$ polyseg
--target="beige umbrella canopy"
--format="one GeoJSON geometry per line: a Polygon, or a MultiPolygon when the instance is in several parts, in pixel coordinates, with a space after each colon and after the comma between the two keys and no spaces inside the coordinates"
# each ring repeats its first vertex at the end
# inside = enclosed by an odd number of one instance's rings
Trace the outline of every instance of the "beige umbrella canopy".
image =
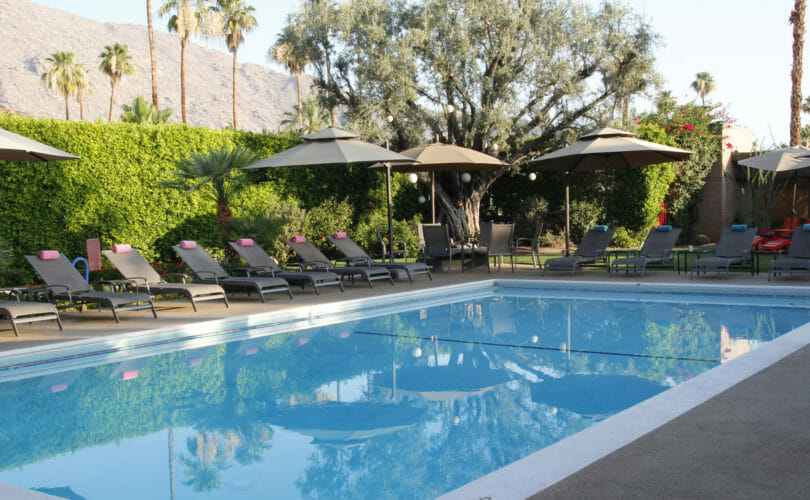
{"type": "Polygon", "coordinates": [[[570,172],[591,171],[598,171],[637,167],[687,159],[693,152],[639,139],[633,133],[611,128],[604,128],[582,136],[579,141],[569,146],[528,161],[529,165],[544,170],[565,172],[566,228],[566,254],[569,250],[570,220],[569,176],[570,172]]]}
{"type": "Polygon", "coordinates": [[[1,128],[0,129],[0,160],[11,161],[57,161],[64,160],[79,159],[79,157],[1,128]]]}
{"type": "MultiPolygon", "coordinates": [[[[439,142],[413,148],[400,152],[404,156],[409,157],[418,163],[410,164],[400,164],[392,165],[391,170],[398,172],[416,172],[427,171],[431,172],[431,188],[432,222],[435,222],[435,172],[458,172],[502,168],[508,167],[508,164],[494,157],[478,151],[454,145],[444,144],[439,142]]],[[[371,168],[384,168],[376,165],[371,168]]]]}
{"type": "MultiPolygon", "coordinates": [[[[798,170],[810,167],[810,148],[797,145],[795,146],[769,151],[765,153],[736,162],[739,164],[751,168],[779,173],[784,172],[794,171],[798,178],[798,170]]],[[[791,217],[795,212],[795,203],[798,180],[795,179],[791,205],[791,217]]]]}

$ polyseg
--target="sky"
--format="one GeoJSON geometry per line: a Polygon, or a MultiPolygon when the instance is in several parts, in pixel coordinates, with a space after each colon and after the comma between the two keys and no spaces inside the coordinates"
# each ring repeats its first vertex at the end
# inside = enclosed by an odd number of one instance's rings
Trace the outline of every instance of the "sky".
{"type": "MultiPolygon", "coordinates": [[[[706,71],[712,75],[717,89],[706,99],[724,106],[737,125],[752,129],[756,143],[765,148],[788,142],[790,83],[792,56],[792,28],[788,21],[794,0],[621,0],[644,17],[663,40],[656,52],[656,66],[663,79],[663,88],[670,91],[681,103],[697,99],[690,86],[696,73],[706,71]]],[[[248,34],[238,54],[239,62],[250,62],[284,70],[267,61],[267,52],[281,30],[288,14],[298,9],[301,0],[247,0],[256,8],[257,28],[248,34]]],[[[31,0],[36,3],[53,7],[102,22],[137,24],[146,25],[145,2],[136,0],[31,0]]],[[[805,56],[803,90],[810,86],[810,67],[805,56]]],[[[166,20],[156,16],[152,19],[157,28],[165,31],[166,20]]],[[[210,47],[226,51],[224,42],[210,42],[210,47]]],[[[164,1],[152,0],[153,8],[157,8],[164,1]]],[[[639,109],[644,111],[650,104],[638,103],[639,109]]],[[[810,122],[810,116],[802,115],[803,122],[810,122]]],[[[600,0],[587,0],[596,6],[600,0]]]]}

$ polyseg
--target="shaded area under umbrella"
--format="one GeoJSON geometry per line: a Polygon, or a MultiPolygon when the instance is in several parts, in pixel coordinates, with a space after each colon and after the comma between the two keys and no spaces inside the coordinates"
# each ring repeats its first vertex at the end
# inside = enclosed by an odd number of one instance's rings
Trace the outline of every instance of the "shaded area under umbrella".
{"type": "Polygon", "coordinates": [[[611,128],[603,128],[582,136],[576,143],[548,154],[529,160],[528,165],[543,170],[565,172],[565,229],[566,243],[565,250],[568,255],[570,244],[570,200],[569,177],[572,172],[613,170],[638,167],[687,159],[693,152],[639,139],[633,133],[611,128]]]}
{"type": "Polygon", "coordinates": [[[557,378],[549,378],[541,382],[532,384],[532,401],[565,409],[584,416],[600,416],[612,414],[630,407],[667,389],[667,387],[652,381],[631,375],[572,374],[557,378]]]}
{"type": "Polygon", "coordinates": [[[0,128],[0,160],[11,161],[56,161],[76,159],[80,159],[79,157],[45,144],[14,133],[4,129],[0,128]]]}
{"type": "Polygon", "coordinates": [[[810,149],[802,146],[791,146],[793,147],[782,148],[744,159],[737,162],[740,165],[750,168],[778,173],[789,172],[795,172],[793,191],[791,203],[791,215],[796,214],[795,205],[798,181],[798,171],[805,168],[810,167],[810,149]]]}
{"type": "Polygon", "coordinates": [[[360,140],[358,135],[351,132],[333,127],[328,127],[318,132],[302,136],[307,142],[295,146],[275,155],[261,160],[242,169],[247,170],[287,167],[329,166],[368,165],[378,163],[384,163],[389,170],[387,187],[388,191],[388,207],[389,241],[393,240],[392,227],[390,169],[392,163],[414,163],[413,159],[379,146],[360,140]]]}

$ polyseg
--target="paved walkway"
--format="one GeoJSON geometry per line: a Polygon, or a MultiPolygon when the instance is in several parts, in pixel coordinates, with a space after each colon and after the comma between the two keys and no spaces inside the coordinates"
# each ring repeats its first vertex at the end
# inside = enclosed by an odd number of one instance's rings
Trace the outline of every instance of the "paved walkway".
{"type": "MultiPolygon", "coordinates": [[[[684,498],[710,497],[735,498],[804,498],[810,490],[810,384],[810,347],[805,347],[699,406],[539,493],[536,498],[684,498]]],[[[229,309],[218,303],[203,303],[196,314],[186,302],[171,300],[158,302],[158,319],[143,311],[122,313],[121,324],[115,325],[109,312],[65,313],[65,330],[61,333],[51,321],[22,325],[20,337],[15,337],[7,323],[0,323],[0,351],[187,323],[330,302],[343,299],[360,299],[386,293],[423,289],[494,277],[528,279],[540,279],[538,271],[524,267],[516,273],[502,272],[489,275],[484,271],[451,274],[436,273],[432,282],[420,276],[413,285],[401,280],[393,287],[378,282],[372,290],[364,285],[349,285],[345,294],[328,288],[318,297],[310,290],[294,290],[295,298],[292,302],[281,295],[271,297],[267,304],[245,297],[236,298],[229,309]]],[[[693,282],[751,287],[769,284],[764,276],[753,278],[745,273],[733,273],[728,280],[702,279],[693,282]]],[[[574,276],[575,281],[597,281],[635,282],[637,277],[608,277],[604,270],[590,270],[574,276]]],[[[689,283],[688,277],[657,271],[649,274],[643,281],[689,283]]],[[[804,280],[786,280],[777,283],[781,285],[807,287],[804,280]]],[[[543,280],[573,279],[567,275],[548,275],[543,280]]]]}

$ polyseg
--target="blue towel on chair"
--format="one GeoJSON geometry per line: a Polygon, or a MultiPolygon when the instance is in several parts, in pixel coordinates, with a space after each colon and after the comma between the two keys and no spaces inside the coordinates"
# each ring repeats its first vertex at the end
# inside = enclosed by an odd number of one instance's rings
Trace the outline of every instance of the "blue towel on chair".
{"type": "Polygon", "coordinates": [[[657,226],[656,230],[660,232],[671,232],[672,230],[672,226],[670,225],[661,225],[657,226]]]}
{"type": "Polygon", "coordinates": [[[735,224],[731,226],[731,230],[735,232],[742,232],[747,231],[748,227],[747,224],[735,224]]]}
{"type": "Polygon", "coordinates": [[[594,226],[593,230],[596,232],[607,232],[608,228],[608,226],[606,225],[596,225],[598,226],[594,226]]]}

